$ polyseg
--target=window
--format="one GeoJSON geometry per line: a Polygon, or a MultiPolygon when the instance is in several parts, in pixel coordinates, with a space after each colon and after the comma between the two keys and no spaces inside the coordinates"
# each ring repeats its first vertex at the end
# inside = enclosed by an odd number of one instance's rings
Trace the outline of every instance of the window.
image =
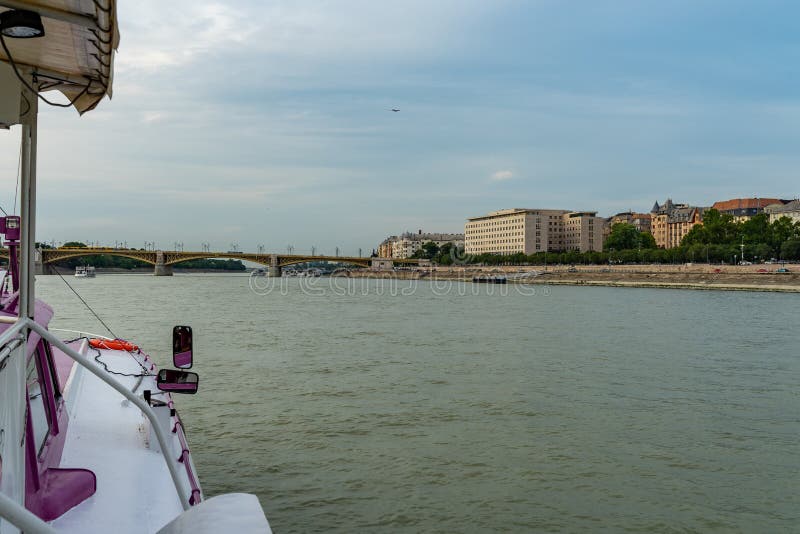
{"type": "Polygon", "coordinates": [[[30,359],[27,371],[27,386],[35,448],[38,453],[44,443],[50,428],[44,396],[44,391],[41,384],[38,361],[38,350],[30,359]]]}

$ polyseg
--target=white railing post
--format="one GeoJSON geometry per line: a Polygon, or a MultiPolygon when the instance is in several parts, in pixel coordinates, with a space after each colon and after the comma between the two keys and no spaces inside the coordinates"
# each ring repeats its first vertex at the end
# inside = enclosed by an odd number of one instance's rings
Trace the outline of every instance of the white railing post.
{"type": "Polygon", "coordinates": [[[0,492],[0,515],[3,519],[0,522],[0,531],[4,533],[12,531],[5,528],[5,522],[9,523],[15,527],[16,532],[22,531],[26,534],[56,534],[56,530],[26,508],[0,492]]]}
{"type": "Polygon", "coordinates": [[[16,534],[20,525],[15,522],[15,518],[21,508],[24,512],[25,484],[25,463],[26,459],[24,443],[25,431],[25,408],[26,404],[25,371],[26,336],[28,319],[20,319],[8,328],[0,337],[0,391],[3,395],[3,399],[0,403],[0,458],[2,462],[2,477],[0,477],[0,496],[4,504],[0,511],[0,534],[16,534]]]}

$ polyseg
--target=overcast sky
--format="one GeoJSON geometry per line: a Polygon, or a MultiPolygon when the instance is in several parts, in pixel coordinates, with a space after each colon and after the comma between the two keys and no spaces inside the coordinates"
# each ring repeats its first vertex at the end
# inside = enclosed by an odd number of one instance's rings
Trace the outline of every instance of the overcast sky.
{"type": "MultiPolygon", "coordinates": [[[[800,7],[796,2],[593,0],[564,2],[527,0],[283,1],[120,0],[121,42],[116,61],[113,99],[80,118],[74,110],[42,109],[40,121],[38,240],[126,241],[137,248],[152,240],[165,250],[180,240],[187,251],[207,242],[217,251],[238,243],[241,249],[293,250],[350,253],[372,250],[385,236],[411,230],[462,232],[465,218],[512,206],[596,210],[605,216],[627,209],[648,211],[656,199],[704,205],[741,196],[795,198],[800,192],[798,147],[800,143],[800,7]]],[[[0,162],[6,170],[0,205],[11,209],[20,128],[0,134],[0,162]]]]}

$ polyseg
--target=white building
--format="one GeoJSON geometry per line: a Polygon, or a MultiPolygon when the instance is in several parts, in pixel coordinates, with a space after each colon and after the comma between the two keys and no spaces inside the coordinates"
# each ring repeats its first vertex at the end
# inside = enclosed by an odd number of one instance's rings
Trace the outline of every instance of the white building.
{"type": "Polygon", "coordinates": [[[411,258],[425,243],[432,242],[440,247],[447,243],[451,243],[456,247],[461,249],[464,245],[464,235],[455,233],[424,233],[420,230],[416,233],[405,232],[399,236],[392,236],[383,241],[379,247],[379,256],[384,257],[390,257],[396,259],[402,259],[411,258]]]}
{"type": "Polygon", "coordinates": [[[575,250],[579,251],[602,250],[602,236],[604,219],[596,216],[596,212],[572,212],[565,210],[515,208],[496,211],[484,216],[469,218],[465,226],[465,253],[470,254],[479,254],[488,253],[509,255],[518,253],[533,254],[538,252],[575,250]]]}
{"type": "Polygon", "coordinates": [[[786,217],[790,219],[794,222],[800,222],[800,200],[794,200],[784,204],[780,204],[778,203],[769,205],[764,208],[764,212],[768,214],[770,223],[774,222],[782,217],[786,217]]]}

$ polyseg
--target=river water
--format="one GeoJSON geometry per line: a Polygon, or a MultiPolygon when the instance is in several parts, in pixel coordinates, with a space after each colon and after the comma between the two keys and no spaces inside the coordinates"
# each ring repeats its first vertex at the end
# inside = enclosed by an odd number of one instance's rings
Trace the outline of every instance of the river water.
{"type": "MultiPolygon", "coordinates": [[[[445,532],[520,531],[776,532],[800,530],[800,361],[798,357],[798,295],[785,294],[557,286],[550,288],[376,280],[284,279],[251,279],[242,275],[177,275],[173,277],[99,274],[96,279],[67,279],[117,335],[137,342],[163,366],[169,362],[171,325],[188,324],[194,328],[196,369],[200,374],[200,394],[178,399],[206,496],[240,490],[258,495],[276,532],[366,531],[445,532]]],[[[37,278],[37,293],[57,310],[52,326],[105,331],[57,276],[37,278]]]]}

